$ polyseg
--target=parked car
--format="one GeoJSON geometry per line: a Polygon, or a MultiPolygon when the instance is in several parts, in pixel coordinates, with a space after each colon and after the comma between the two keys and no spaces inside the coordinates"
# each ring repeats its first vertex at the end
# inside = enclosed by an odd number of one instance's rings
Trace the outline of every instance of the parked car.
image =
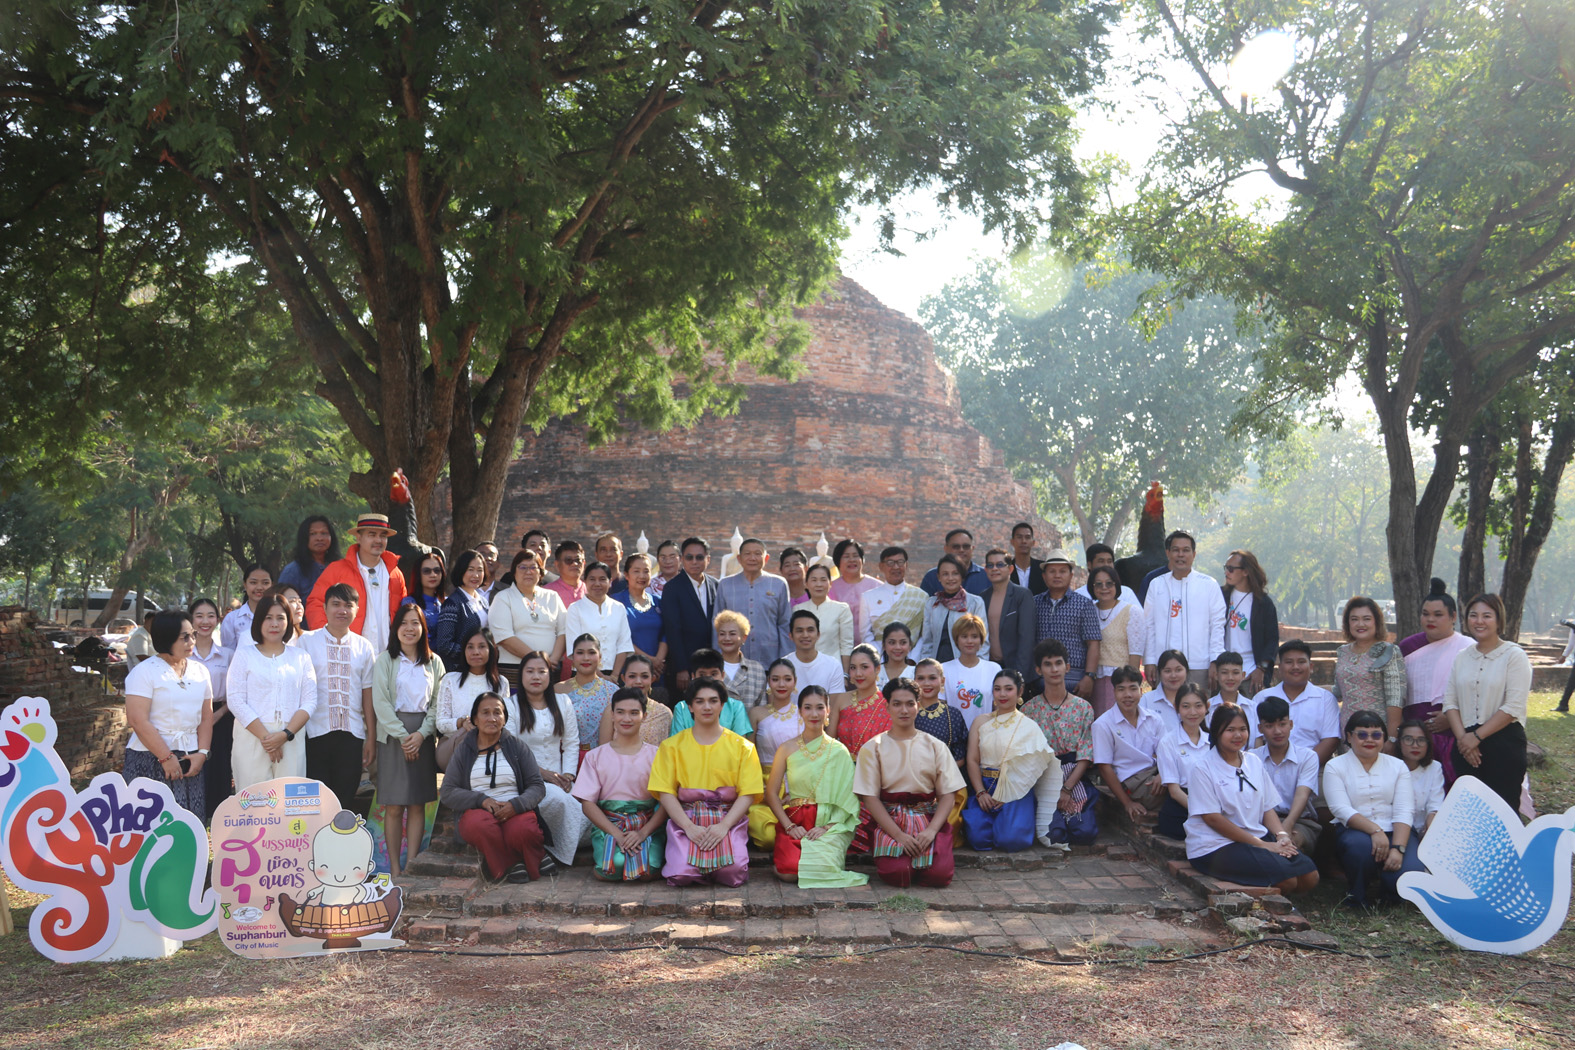
{"type": "MultiPolygon", "coordinates": [[[[104,611],[113,593],[110,589],[91,589],[87,591],[86,608],[83,607],[83,592],[79,590],[74,591],[62,588],[58,591],[52,619],[55,623],[70,626],[82,626],[94,622],[104,611]]],[[[134,625],[139,594],[135,591],[128,591],[122,600],[116,616],[130,618],[134,625]]],[[[143,600],[143,608],[148,611],[161,611],[161,606],[150,598],[143,600]]]]}

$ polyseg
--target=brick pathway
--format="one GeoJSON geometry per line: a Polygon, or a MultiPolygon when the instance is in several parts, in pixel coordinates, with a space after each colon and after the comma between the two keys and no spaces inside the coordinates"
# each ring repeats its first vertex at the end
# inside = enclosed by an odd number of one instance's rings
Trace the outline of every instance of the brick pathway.
{"type": "Polygon", "coordinates": [[[1036,847],[1014,855],[957,851],[958,875],[947,889],[896,889],[874,880],[866,887],[808,890],[776,880],[763,853],[752,856],[751,878],[744,887],[668,887],[663,883],[624,885],[596,881],[582,864],[531,885],[490,884],[471,873],[473,858],[439,852],[419,859],[415,869],[430,875],[406,879],[406,937],[416,941],[461,940],[494,945],[536,939],[607,945],[651,941],[682,945],[704,941],[737,946],[778,946],[817,941],[849,944],[922,943],[970,943],[979,948],[1080,956],[1099,946],[1193,950],[1230,939],[1218,925],[1206,920],[1205,899],[1115,836],[1109,841],[1067,857],[1036,847]]]}

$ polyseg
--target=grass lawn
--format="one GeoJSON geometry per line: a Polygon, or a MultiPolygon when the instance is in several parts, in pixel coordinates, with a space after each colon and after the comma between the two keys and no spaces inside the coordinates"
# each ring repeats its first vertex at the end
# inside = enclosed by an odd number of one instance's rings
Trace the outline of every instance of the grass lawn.
{"type": "MultiPolygon", "coordinates": [[[[1575,1041],[1575,935],[1569,924],[1544,950],[1514,960],[1453,950],[1409,905],[1358,917],[1337,909],[1338,887],[1329,884],[1303,907],[1317,929],[1334,934],[1354,957],[1257,946],[1203,959],[1163,963],[1152,952],[1135,959],[1101,955],[1131,965],[1052,967],[923,948],[853,956],[824,945],[738,958],[682,949],[624,953],[577,950],[551,957],[468,957],[397,952],[271,963],[244,962],[209,936],[168,961],[54,966],[32,952],[24,937],[30,899],[11,892],[21,933],[0,940],[6,999],[0,1010],[0,1050],[243,1048],[497,1047],[696,1049],[831,1047],[987,1047],[993,1050],[1035,1050],[1072,1040],[1094,1050],[1270,1047],[1279,1050],[1500,1050],[1507,1047],[1567,1047],[1575,1041]]],[[[1550,714],[1557,696],[1539,693],[1532,698],[1530,736],[1548,751],[1548,765],[1533,771],[1533,791],[1542,812],[1575,807],[1575,718],[1550,714]]]]}

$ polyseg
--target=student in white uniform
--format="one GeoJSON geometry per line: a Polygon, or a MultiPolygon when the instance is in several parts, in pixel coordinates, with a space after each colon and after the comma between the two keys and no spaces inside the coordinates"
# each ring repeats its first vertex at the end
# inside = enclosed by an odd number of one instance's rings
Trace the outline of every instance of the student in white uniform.
{"type": "Polygon", "coordinates": [[[1159,686],[1143,695],[1140,701],[1140,709],[1156,716],[1162,724],[1166,734],[1179,732],[1180,722],[1176,712],[1176,703],[1180,688],[1189,681],[1189,667],[1186,655],[1178,650],[1167,650],[1158,657],[1159,686]]]}
{"type": "Polygon", "coordinates": [[[1192,768],[1189,795],[1189,817],[1186,823],[1186,851],[1189,862],[1201,872],[1214,878],[1250,886],[1273,886],[1283,894],[1310,892],[1318,884],[1318,873],[1310,856],[1297,849],[1278,817],[1279,796],[1260,758],[1245,750],[1249,731],[1245,713],[1238,707],[1222,706],[1211,717],[1209,734],[1214,751],[1192,768]]]}
{"type": "Polygon", "coordinates": [[[1316,844],[1321,832],[1314,801],[1319,792],[1320,767],[1317,753],[1292,741],[1294,725],[1288,704],[1281,697],[1269,697],[1262,700],[1257,709],[1259,717],[1258,729],[1265,743],[1252,751],[1263,762],[1279,796],[1280,804],[1277,809],[1283,827],[1290,832],[1293,843],[1303,852],[1310,853],[1316,844]]]}
{"type": "MultiPolygon", "coordinates": [[[[1414,832],[1412,843],[1419,842],[1440,810],[1446,795],[1443,769],[1434,751],[1432,737],[1421,720],[1411,719],[1401,723],[1398,736],[1400,756],[1410,771],[1413,798],[1412,821],[1414,832]]],[[[1414,846],[1407,853],[1408,865],[1415,853],[1414,846]]]]}
{"type": "Polygon", "coordinates": [[[1179,729],[1168,734],[1160,743],[1157,758],[1159,777],[1165,793],[1158,814],[1155,830],[1160,834],[1178,840],[1185,839],[1185,822],[1188,816],[1187,797],[1190,767],[1209,753],[1211,746],[1204,724],[1209,712],[1208,702],[1201,688],[1190,682],[1183,685],[1176,695],[1176,710],[1179,720],[1179,729]]]}
{"type": "Polygon", "coordinates": [[[1094,764],[1099,774],[1103,790],[1109,793],[1134,822],[1147,815],[1151,806],[1157,808],[1163,788],[1157,774],[1157,751],[1165,732],[1162,721],[1152,712],[1140,709],[1141,677],[1136,668],[1124,665],[1115,669],[1111,677],[1117,705],[1097,718],[1091,728],[1094,764]]]}
{"type": "Polygon", "coordinates": [[[1331,691],[1310,682],[1312,666],[1310,645],[1299,639],[1292,639],[1282,644],[1278,650],[1281,681],[1259,693],[1243,704],[1243,710],[1247,713],[1252,740],[1259,735],[1255,708],[1270,696],[1287,700],[1294,726],[1290,742],[1318,753],[1320,764],[1327,764],[1339,742],[1339,704],[1331,691]]]}

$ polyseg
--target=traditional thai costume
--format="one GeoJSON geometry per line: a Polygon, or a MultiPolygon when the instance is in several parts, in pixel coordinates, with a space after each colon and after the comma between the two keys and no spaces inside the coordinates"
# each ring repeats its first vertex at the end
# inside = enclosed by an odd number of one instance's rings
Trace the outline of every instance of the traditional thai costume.
{"type": "MultiPolygon", "coordinates": [[[[854,793],[878,798],[899,828],[914,836],[925,830],[935,813],[939,794],[954,794],[967,786],[952,756],[937,738],[922,732],[904,740],[893,739],[887,732],[868,740],[858,755],[854,780],[854,793]]],[[[906,889],[914,880],[925,886],[943,887],[949,884],[954,872],[951,825],[943,825],[929,847],[917,856],[908,856],[899,844],[876,824],[871,847],[878,875],[885,883],[906,889]]]]}
{"type": "MultiPolygon", "coordinates": [[[[574,799],[595,803],[611,823],[622,831],[639,830],[659,805],[649,792],[650,773],[659,748],[645,742],[635,755],[627,755],[616,751],[610,743],[596,747],[585,755],[572,791],[574,799]]],[[[591,831],[592,875],[608,881],[642,881],[652,879],[661,871],[665,858],[665,830],[659,828],[643,840],[637,850],[626,853],[615,838],[593,825],[591,831]]]]}
{"type": "MultiPolygon", "coordinates": [[[[763,716],[755,727],[755,744],[762,768],[762,774],[768,781],[772,762],[778,749],[785,743],[799,736],[803,731],[803,723],[796,704],[790,703],[779,709],[773,710],[763,716]]],[[[762,849],[772,849],[776,841],[778,823],[774,813],[763,798],[750,807],[748,829],[750,840],[762,849]]]]}
{"type": "MultiPolygon", "coordinates": [[[[718,742],[704,746],[695,739],[693,729],[686,729],[662,742],[653,763],[648,791],[654,796],[673,794],[691,822],[704,828],[722,822],[740,795],[759,797],[764,794],[764,783],[755,747],[736,733],[723,729],[718,742]]],[[[667,856],[662,870],[670,885],[685,885],[710,880],[729,886],[740,886],[748,879],[747,822],[741,819],[716,846],[704,850],[692,842],[675,820],[669,822],[667,856]]]]}
{"type": "Polygon", "coordinates": [[[962,820],[971,846],[979,850],[1000,849],[1009,853],[1025,849],[1035,841],[1036,785],[1054,762],[1054,794],[1059,795],[1060,766],[1039,726],[1017,710],[983,716],[977,726],[981,781],[984,789],[1002,806],[991,812],[983,811],[976,796],[968,800],[962,820]]]}
{"type": "MultiPolygon", "coordinates": [[[[1456,631],[1444,638],[1421,646],[1405,657],[1409,693],[1402,713],[1404,719],[1417,719],[1425,723],[1441,713],[1444,695],[1456,656],[1474,644],[1472,639],[1456,631]]],[[[1432,734],[1434,757],[1444,773],[1446,790],[1452,786],[1457,774],[1453,767],[1452,756],[1455,740],[1453,734],[1447,727],[1432,734]]]]}
{"type": "Polygon", "coordinates": [[[809,744],[802,743],[787,757],[785,783],[787,798],[783,808],[792,822],[805,830],[817,827],[824,829],[820,837],[799,839],[780,833],[776,836],[773,854],[774,864],[779,874],[796,877],[800,887],[847,887],[867,884],[868,876],[845,870],[845,859],[861,810],[853,789],[854,763],[845,745],[824,735],[809,744]]]}

